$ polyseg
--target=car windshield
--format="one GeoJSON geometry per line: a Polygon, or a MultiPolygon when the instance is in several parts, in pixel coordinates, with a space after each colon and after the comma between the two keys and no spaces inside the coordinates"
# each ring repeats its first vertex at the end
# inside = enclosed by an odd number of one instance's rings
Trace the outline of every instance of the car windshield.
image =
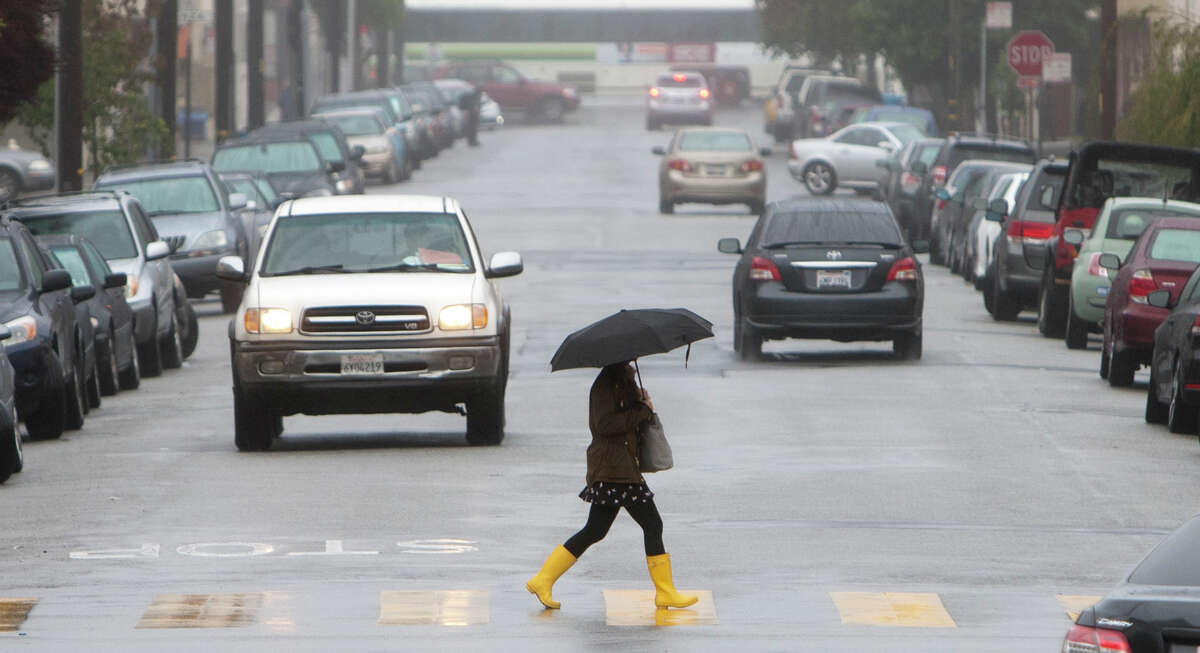
{"type": "Polygon", "coordinates": [[[773,214],[761,237],[762,247],[768,248],[792,245],[835,243],[852,243],[875,244],[897,247],[903,245],[903,239],[891,215],[877,211],[858,211],[852,208],[843,208],[834,210],[798,211],[773,214]]]}
{"type": "Polygon", "coordinates": [[[240,179],[223,179],[224,183],[230,188],[232,192],[245,194],[249,201],[256,202],[258,210],[264,210],[267,201],[259,191],[259,187],[249,179],[240,179]]]}
{"type": "Polygon", "coordinates": [[[321,157],[324,161],[339,162],[343,161],[343,156],[336,137],[333,133],[327,132],[314,132],[308,135],[316,146],[321,157]]]}
{"type": "Polygon", "coordinates": [[[456,214],[432,213],[377,213],[343,214],[338,213],[287,217],[278,221],[265,251],[261,274],[267,276],[327,271],[348,272],[426,270],[463,273],[473,271],[472,258],[456,214]]]}
{"type": "Polygon", "coordinates": [[[1130,583],[1144,585],[1177,586],[1200,586],[1200,565],[1197,561],[1196,551],[1200,544],[1200,519],[1192,519],[1160,543],[1137,567],[1128,579],[1130,583]]]}
{"type": "Polygon", "coordinates": [[[1149,259],[1163,261],[1174,261],[1200,264],[1200,231],[1181,229],[1162,229],[1155,234],[1154,241],[1150,246],[1149,259]]]}
{"type": "Polygon", "coordinates": [[[324,116],[324,118],[333,122],[348,136],[381,135],[384,130],[377,120],[371,116],[367,115],[342,115],[338,116],[324,116]]]}
{"type": "Polygon", "coordinates": [[[221,208],[207,177],[203,175],[132,179],[102,180],[96,184],[96,188],[115,189],[124,190],[135,196],[150,215],[216,212],[221,208]]]}
{"type": "Polygon", "coordinates": [[[61,214],[46,214],[21,216],[20,220],[35,235],[64,234],[74,234],[88,239],[97,247],[105,258],[110,260],[134,258],[138,256],[137,248],[125,216],[120,210],[102,210],[73,212],[61,214]]]}
{"type": "Polygon", "coordinates": [[[885,128],[904,144],[907,144],[924,137],[923,131],[910,125],[895,125],[885,128]]]}
{"type": "Polygon", "coordinates": [[[1145,229],[1155,220],[1168,217],[1200,217],[1189,214],[1160,210],[1130,209],[1114,211],[1110,217],[1106,234],[1107,238],[1119,239],[1133,241],[1140,237],[1145,229]]]}
{"type": "Polygon", "coordinates": [[[0,277],[0,293],[12,293],[20,290],[22,286],[22,272],[12,243],[9,238],[0,239],[0,277]]]}
{"type": "Polygon", "coordinates": [[[70,275],[72,280],[72,284],[76,286],[88,285],[92,283],[82,256],[75,246],[52,246],[50,249],[55,258],[70,275]]]}
{"type": "Polygon", "coordinates": [[[743,133],[731,131],[689,131],[681,134],[679,138],[678,151],[712,152],[740,152],[752,150],[749,138],[743,133]]]}
{"type": "Polygon", "coordinates": [[[321,170],[321,160],[314,146],[306,140],[300,141],[261,143],[226,147],[217,151],[213,159],[213,167],[219,171],[238,170],[251,170],[267,174],[292,173],[311,173],[321,170]]]}

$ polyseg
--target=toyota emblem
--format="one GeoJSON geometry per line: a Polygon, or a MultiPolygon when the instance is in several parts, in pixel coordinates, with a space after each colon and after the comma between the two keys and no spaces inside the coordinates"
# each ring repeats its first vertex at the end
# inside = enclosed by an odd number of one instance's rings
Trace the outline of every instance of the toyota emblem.
{"type": "Polygon", "coordinates": [[[840,260],[843,256],[842,252],[835,250],[831,250],[826,252],[826,258],[830,260],[840,260]]]}
{"type": "Polygon", "coordinates": [[[355,313],[355,319],[359,325],[367,326],[372,324],[375,322],[376,316],[373,312],[367,310],[363,310],[355,313]]]}

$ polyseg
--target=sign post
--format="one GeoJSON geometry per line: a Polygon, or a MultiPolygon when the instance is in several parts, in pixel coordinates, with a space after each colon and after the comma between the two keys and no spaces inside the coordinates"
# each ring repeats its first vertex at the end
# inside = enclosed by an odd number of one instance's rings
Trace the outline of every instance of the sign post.
{"type": "Polygon", "coordinates": [[[988,63],[987,50],[987,40],[988,30],[1012,29],[1012,3],[1007,1],[987,2],[985,19],[981,32],[980,61],[980,84],[976,123],[977,131],[984,133],[988,133],[987,116],[987,103],[988,99],[987,70],[988,63]]]}

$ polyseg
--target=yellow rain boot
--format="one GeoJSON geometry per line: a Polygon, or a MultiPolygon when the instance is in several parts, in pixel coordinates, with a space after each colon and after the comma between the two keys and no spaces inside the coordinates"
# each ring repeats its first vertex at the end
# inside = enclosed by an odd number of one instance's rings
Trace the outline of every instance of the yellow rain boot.
{"type": "Polygon", "coordinates": [[[560,603],[552,599],[552,587],[559,577],[564,573],[576,562],[577,558],[561,545],[553,550],[539,572],[526,583],[526,589],[535,595],[545,608],[554,609],[560,609],[560,603]]]}
{"type": "Polygon", "coordinates": [[[695,604],[698,600],[698,596],[681,594],[674,588],[669,554],[664,554],[647,557],[647,564],[650,576],[656,589],[655,605],[660,608],[683,608],[695,604]]]}

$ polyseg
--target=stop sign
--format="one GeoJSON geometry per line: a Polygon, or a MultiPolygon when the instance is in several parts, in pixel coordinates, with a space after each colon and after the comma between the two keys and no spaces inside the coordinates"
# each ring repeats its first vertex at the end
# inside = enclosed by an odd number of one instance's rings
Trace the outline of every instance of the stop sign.
{"type": "Polygon", "coordinates": [[[1021,31],[1009,41],[1007,48],[1007,57],[1009,65],[1018,75],[1028,77],[1041,77],[1043,65],[1052,59],[1055,52],[1054,43],[1040,30],[1021,31]]]}

